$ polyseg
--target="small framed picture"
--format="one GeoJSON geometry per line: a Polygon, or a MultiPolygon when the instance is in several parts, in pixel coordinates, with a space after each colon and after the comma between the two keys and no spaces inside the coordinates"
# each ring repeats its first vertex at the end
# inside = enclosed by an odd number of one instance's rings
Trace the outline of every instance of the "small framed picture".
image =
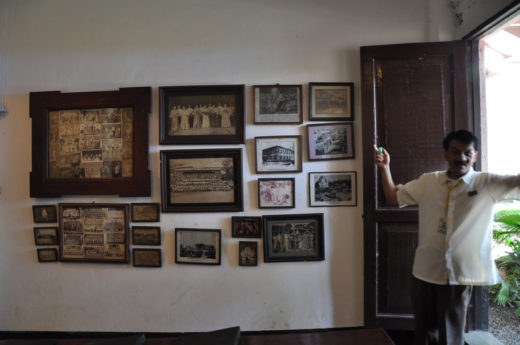
{"type": "Polygon", "coordinates": [[[298,124],[302,123],[302,85],[253,85],[254,121],[255,124],[298,124]]]}
{"type": "Polygon", "coordinates": [[[37,249],[37,253],[38,261],[41,262],[57,262],[58,260],[58,253],[56,248],[43,248],[41,249],[37,249]]]}
{"type": "Polygon", "coordinates": [[[232,237],[237,238],[262,238],[261,217],[235,216],[237,217],[232,217],[232,237]]]}
{"type": "Polygon", "coordinates": [[[56,223],[57,221],[57,217],[56,206],[54,205],[33,205],[32,207],[33,211],[33,215],[34,223],[56,223]]]}
{"type": "Polygon", "coordinates": [[[351,206],[357,206],[357,178],[356,171],[346,171],[342,172],[309,172],[309,199],[311,207],[351,206]]]}
{"type": "Polygon", "coordinates": [[[309,83],[309,121],[354,121],[354,84],[351,82],[345,82],[343,83],[309,83]]]}
{"type": "Polygon", "coordinates": [[[281,173],[302,172],[302,149],[301,136],[267,136],[255,137],[255,143],[256,173],[272,173],[276,172],[281,173]]]}
{"type": "Polygon", "coordinates": [[[150,226],[132,226],[132,245],[161,245],[161,236],[160,227],[150,226]]]}
{"type": "Polygon", "coordinates": [[[354,159],[354,154],[353,123],[343,123],[341,124],[331,124],[307,125],[307,132],[309,159],[310,161],[344,159],[354,159]]]}
{"type": "Polygon", "coordinates": [[[132,249],[133,267],[162,267],[161,249],[132,249]]]}
{"type": "Polygon", "coordinates": [[[58,228],[56,227],[35,227],[34,229],[34,233],[35,245],[58,245],[58,228]]]}
{"type": "Polygon", "coordinates": [[[221,261],[221,229],[203,229],[181,228],[175,228],[175,262],[179,264],[193,264],[216,265],[220,265],[221,261]]]}
{"type": "Polygon", "coordinates": [[[160,222],[160,203],[131,203],[131,222],[160,222]]]}
{"type": "Polygon", "coordinates": [[[239,266],[258,266],[258,243],[253,241],[239,241],[239,266]]]}
{"type": "Polygon", "coordinates": [[[258,180],[258,202],[259,208],[295,208],[295,178],[262,178],[258,180]]]}

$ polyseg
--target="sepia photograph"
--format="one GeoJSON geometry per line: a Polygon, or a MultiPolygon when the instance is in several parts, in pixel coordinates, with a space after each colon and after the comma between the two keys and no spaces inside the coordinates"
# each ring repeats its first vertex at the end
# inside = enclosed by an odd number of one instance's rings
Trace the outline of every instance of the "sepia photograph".
{"type": "Polygon", "coordinates": [[[59,207],[60,220],[59,225],[59,237],[60,261],[119,263],[129,263],[129,250],[128,227],[129,210],[127,204],[81,203],[61,203],[59,207]]]}
{"type": "Polygon", "coordinates": [[[295,178],[262,178],[258,180],[258,204],[259,208],[295,208],[295,178]]]}
{"type": "Polygon", "coordinates": [[[56,223],[57,221],[56,205],[33,205],[32,207],[33,215],[33,219],[34,223],[56,223]]]}
{"type": "Polygon", "coordinates": [[[132,245],[161,245],[161,236],[160,227],[138,226],[132,226],[132,245]]]}
{"type": "Polygon", "coordinates": [[[354,84],[351,82],[346,82],[344,83],[309,83],[309,121],[354,121],[354,84]]]}
{"type": "Polygon", "coordinates": [[[245,116],[244,107],[244,85],[208,85],[206,86],[181,86],[159,87],[160,107],[160,144],[170,145],[175,144],[244,144],[244,120],[245,116]]]}
{"type": "Polygon", "coordinates": [[[58,245],[58,228],[56,227],[36,227],[32,230],[34,230],[34,235],[35,245],[58,245]]]}
{"type": "Polygon", "coordinates": [[[258,266],[258,243],[253,241],[239,241],[239,266],[258,266]]]}
{"type": "Polygon", "coordinates": [[[311,261],[319,261],[324,260],[324,242],[323,213],[315,214],[268,215],[263,216],[264,238],[264,262],[311,261]]]}
{"type": "Polygon", "coordinates": [[[131,213],[131,222],[160,222],[160,207],[159,203],[130,203],[131,213]]]}
{"type": "Polygon", "coordinates": [[[302,85],[254,85],[253,90],[254,118],[254,124],[298,124],[302,123],[302,85]]]}
{"type": "Polygon", "coordinates": [[[302,171],[302,151],[301,136],[262,136],[260,137],[255,137],[255,149],[256,173],[272,173],[277,172],[281,173],[300,172],[302,171]]]}
{"type": "Polygon", "coordinates": [[[357,173],[354,171],[346,171],[342,172],[309,172],[309,201],[311,207],[351,206],[357,206],[357,173]]]}
{"type": "Polygon", "coordinates": [[[162,254],[161,249],[132,249],[132,262],[134,267],[162,267],[162,254]]]}
{"type": "Polygon", "coordinates": [[[56,248],[43,248],[41,249],[37,249],[37,253],[38,261],[41,262],[57,262],[58,260],[58,253],[56,248]]]}
{"type": "Polygon", "coordinates": [[[237,216],[233,216],[235,217],[231,217],[232,223],[232,237],[237,238],[262,238],[261,217],[237,216]]]}
{"type": "Polygon", "coordinates": [[[175,228],[175,262],[179,264],[195,264],[216,265],[220,265],[221,261],[221,229],[204,229],[182,228],[175,228]]]}
{"type": "Polygon", "coordinates": [[[354,159],[354,150],[353,127],[353,123],[344,123],[340,124],[329,124],[307,125],[308,151],[310,161],[344,159],[354,159]]]}

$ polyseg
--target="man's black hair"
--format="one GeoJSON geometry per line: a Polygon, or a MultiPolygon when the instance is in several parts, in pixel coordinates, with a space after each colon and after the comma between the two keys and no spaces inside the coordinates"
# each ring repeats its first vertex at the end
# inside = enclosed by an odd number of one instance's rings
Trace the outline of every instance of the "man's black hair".
{"type": "Polygon", "coordinates": [[[452,140],[456,140],[463,143],[467,145],[473,144],[475,151],[478,151],[479,147],[479,141],[477,137],[472,133],[470,131],[464,130],[458,130],[450,133],[444,138],[443,143],[443,147],[445,151],[448,151],[450,143],[452,140]]]}

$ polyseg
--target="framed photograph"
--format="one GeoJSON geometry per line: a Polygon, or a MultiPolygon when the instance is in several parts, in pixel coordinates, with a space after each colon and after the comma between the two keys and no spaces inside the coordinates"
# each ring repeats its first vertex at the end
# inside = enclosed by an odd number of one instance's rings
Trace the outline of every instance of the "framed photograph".
{"type": "Polygon", "coordinates": [[[262,236],[261,217],[237,216],[239,217],[232,217],[232,238],[261,238],[262,236]]]}
{"type": "Polygon", "coordinates": [[[239,266],[258,266],[258,243],[253,241],[239,241],[239,266]]]}
{"type": "Polygon", "coordinates": [[[354,84],[351,82],[344,82],[342,83],[309,83],[309,121],[354,121],[354,84]]]}
{"type": "Polygon", "coordinates": [[[259,208],[295,208],[295,178],[262,178],[258,180],[258,204],[259,208]]]}
{"type": "Polygon", "coordinates": [[[30,175],[30,197],[59,197],[63,195],[119,195],[123,197],[140,196],[151,196],[151,175],[148,169],[148,133],[149,115],[151,111],[151,87],[137,87],[135,88],[122,88],[117,91],[65,93],[57,92],[30,92],[30,115],[32,119],[32,171],[30,175]]]}
{"type": "Polygon", "coordinates": [[[357,206],[357,176],[356,171],[346,171],[342,172],[309,172],[309,199],[311,207],[349,206],[357,206]]]}
{"type": "Polygon", "coordinates": [[[58,252],[56,248],[43,248],[41,249],[37,249],[37,253],[38,261],[41,262],[57,262],[58,260],[58,252]]]}
{"type": "Polygon", "coordinates": [[[35,245],[58,245],[58,228],[56,227],[36,227],[32,230],[34,230],[34,235],[35,245]]]}
{"type": "Polygon", "coordinates": [[[159,203],[130,203],[131,213],[131,222],[160,222],[160,208],[159,203]]]}
{"type": "Polygon", "coordinates": [[[300,214],[278,215],[269,215],[263,216],[264,238],[264,262],[270,262],[309,261],[319,261],[324,260],[324,242],[323,213],[315,214],[300,214]]]}
{"type": "Polygon", "coordinates": [[[281,173],[302,172],[302,147],[301,136],[269,136],[255,137],[255,143],[256,173],[281,173]]]}
{"type": "Polygon", "coordinates": [[[127,204],[77,203],[63,203],[58,205],[60,217],[59,224],[59,239],[60,261],[93,262],[116,263],[129,263],[129,250],[128,227],[129,212],[127,204]]]}
{"type": "Polygon", "coordinates": [[[254,85],[253,90],[254,118],[254,124],[302,124],[302,85],[254,85]]]}
{"type": "Polygon", "coordinates": [[[132,226],[132,245],[161,245],[161,234],[160,227],[150,226],[132,226]]]}
{"type": "Polygon", "coordinates": [[[242,152],[240,148],[234,149],[222,149],[209,150],[179,150],[161,151],[161,176],[162,212],[224,212],[243,211],[242,170],[242,152]]]}
{"type": "Polygon", "coordinates": [[[190,144],[244,144],[244,120],[245,116],[244,107],[244,85],[209,85],[207,86],[183,86],[159,87],[160,144],[169,145],[190,144]]]}
{"type": "Polygon", "coordinates": [[[134,267],[162,267],[162,256],[161,249],[132,249],[132,262],[134,267]]]}
{"type": "Polygon", "coordinates": [[[340,124],[333,124],[307,125],[307,132],[309,159],[310,161],[344,159],[354,159],[353,123],[342,123],[340,124]]]}
{"type": "Polygon", "coordinates": [[[203,229],[181,228],[175,228],[175,262],[179,264],[195,264],[216,265],[220,265],[221,261],[221,229],[203,229]]]}
{"type": "Polygon", "coordinates": [[[34,223],[56,223],[57,221],[56,205],[33,205],[32,207],[33,213],[33,217],[34,223]]]}

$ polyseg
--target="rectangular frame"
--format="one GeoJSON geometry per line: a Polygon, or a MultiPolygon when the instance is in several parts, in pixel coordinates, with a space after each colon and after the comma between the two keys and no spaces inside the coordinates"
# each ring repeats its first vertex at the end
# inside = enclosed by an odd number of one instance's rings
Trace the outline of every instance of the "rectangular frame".
{"type": "Polygon", "coordinates": [[[325,259],[324,238],[324,230],[323,213],[317,213],[313,214],[267,215],[263,217],[264,239],[264,262],[270,262],[316,261],[321,261],[325,259]]]}
{"type": "Polygon", "coordinates": [[[37,254],[38,262],[57,262],[58,260],[58,252],[56,248],[39,248],[41,249],[37,249],[37,254]]]}
{"type": "Polygon", "coordinates": [[[302,112],[302,85],[281,85],[254,85],[253,88],[253,118],[254,124],[301,124],[303,119],[302,112]]]}
{"type": "Polygon", "coordinates": [[[243,211],[242,168],[242,152],[241,148],[223,149],[191,150],[178,150],[160,151],[161,159],[161,180],[162,212],[224,212],[243,211]]]}
{"type": "Polygon", "coordinates": [[[34,227],[33,231],[34,235],[35,245],[58,245],[58,228],[56,227],[34,227]]]}
{"type": "Polygon", "coordinates": [[[60,261],[81,262],[129,263],[129,242],[128,229],[129,209],[127,204],[97,203],[60,203],[59,208],[59,237],[60,261]]]}
{"type": "Polygon", "coordinates": [[[258,178],[258,207],[262,209],[275,208],[295,208],[295,178],[258,178]]]}
{"type": "Polygon", "coordinates": [[[124,197],[137,196],[151,196],[151,175],[148,169],[148,118],[151,111],[151,87],[136,87],[134,88],[121,88],[117,91],[62,93],[58,91],[30,93],[30,115],[32,119],[32,171],[30,175],[30,197],[59,197],[63,195],[119,195],[124,197]]]}
{"type": "Polygon", "coordinates": [[[232,223],[232,238],[262,238],[262,222],[261,217],[243,216],[237,216],[235,217],[231,217],[232,223]]]}
{"type": "Polygon", "coordinates": [[[321,83],[313,82],[309,84],[309,121],[354,121],[354,83],[350,82],[321,83]]]}
{"type": "Polygon", "coordinates": [[[239,241],[238,260],[240,266],[258,266],[258,242],[254,241],[239,241]]]}
{"type": "Polygon", "coordinates": [[[244,96],[245,85],[207,85],[205,86],[179,86],[159,87],[160,145],[224,144],[244,144],[245,125],[244,96]]]}
{"type": "Polygon", "coordinates": [[[136,249],[132,249],[132,265],[135,267],[162,267],[162,253],[161,249],[138,248],[136,249]]]}
{"type": "Polygon", "coordinates": [[[309,172],[309,203],[310,207],[323,207],[346,206],[357,206],[357,171],[339,171],[337,172],[309,172]]]}
{"type": "Polygon", "coordinates": [[[263,136],[255,137],[255,159],[256,173],[285,173],[302,172],[302,139],[300,135],[294,136],[263,136]]]}
{"type": "Polygon", "coordinates": [[[161,245],[161,231],[159,226],[132,226],[132,245],[161,245]]]}
{"type": "Polygon", "coordinates": [[[175,228],[175,262],[178,264],[191,264],[214,265],[221,265],[221,229],[205,229],[183,228],[175,228]]]}
{"type": "Polygon", "coordinates": [[[325,124],[307,125],[308,157],[310,161],[344,159],[355,159],[354,140],[354,134],[353,123],[338,123],[336,124],[325,124]]]}
{"type": "Polygon", "coordinates": [[[160,222],[160,203],[130,203],[131,217],[131,222],[160,222]]]}
{"type": "Polygon", "coordinates": [[[54,205],[33,205],[32,207],[33,215],[33,219],[34,223],[56,223],[57,221],[57,217],[56,206],[54,205]]]}

